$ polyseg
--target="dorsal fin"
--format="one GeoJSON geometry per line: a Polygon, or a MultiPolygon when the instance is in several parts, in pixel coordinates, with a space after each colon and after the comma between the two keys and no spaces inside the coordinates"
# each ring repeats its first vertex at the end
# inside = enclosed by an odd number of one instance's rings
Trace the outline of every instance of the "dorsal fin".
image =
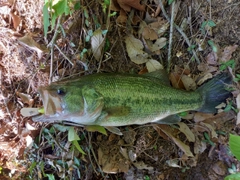
{"type": "Polygon", "coordinates": [[[156,71],[148,73],[147,73],[142,76],[145,76],[151,78],[153,80],[157,80],[155,79],[159,80],[159,82],[164,84],[170,86],[170,81],[169,81],[167,73],[164,69],[161,69],[156,71]]]}

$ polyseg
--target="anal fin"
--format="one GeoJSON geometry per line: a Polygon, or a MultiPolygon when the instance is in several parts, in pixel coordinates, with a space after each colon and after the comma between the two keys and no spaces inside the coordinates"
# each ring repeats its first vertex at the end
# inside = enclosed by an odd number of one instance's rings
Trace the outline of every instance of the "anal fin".
{"type": "Polygon", "coordinates": [[[171,115],[164,118],[160,120],[155,122],[155,123],[160,124],[175,124],[181,121],[180,115],[179,117],[176,113],[175,115],[171,115]]]}

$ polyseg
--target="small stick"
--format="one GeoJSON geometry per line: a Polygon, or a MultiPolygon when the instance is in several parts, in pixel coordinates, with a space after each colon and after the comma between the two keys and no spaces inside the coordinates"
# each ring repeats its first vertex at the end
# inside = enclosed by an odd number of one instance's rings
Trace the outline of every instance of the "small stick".
{"type": "MultiPolygon", "coordinates": [[[[174,25],[175,27],[182,36],[188,45],[190,48],[191,46],[191,45],[190,41],[186,35],[180,27],[174,23],[174,25]]],[[[162,10],[163,14],[168,21],[168,22],[172,22],[171,21],[166,12],[162,3],[162,0],[159,0],[159,4],[162,10]]],[[[198,64],[200,64],[200,62],[199,58],[198,58],[195,50],[193,49],[192,48],[193,55],[195,58],[198,64]]]]}
{"type": "Polygon", "coordinates": [[[51,55],[50,66],[50,72],[49,81],[49,85],[52,81],[52,77],[53,67],[54,51],[54,46],[53,44],[55,43],[58,33],[58,31],[60,24],[62,16],[61,14],[58,19],[57,24],[56,26],[54,35],[51,41],[48,45],[48,48],[50,45],[51,49],[50,47],[51,51],[51,55]]]}
{"type": "Polygon", "coordinates": [[[73,66],[74,65],[72,61],[66,56],[56,44],[53,45],[58,49],[59,53],[60,51],[60,55],[61,53],[65,59],[68,60],[69,63],[73,66]]]}
{"type": "Polygon", "coordinates": [[[168,62],[167,71],[169,74],[170,70],[171,62],[172,54],[171,56],[172,50],[172,40],[174,21],[174,11],[175,1],[173,1],[172,6],[171,16],[170,27],[169,43],[168,54],[168,62]]]}

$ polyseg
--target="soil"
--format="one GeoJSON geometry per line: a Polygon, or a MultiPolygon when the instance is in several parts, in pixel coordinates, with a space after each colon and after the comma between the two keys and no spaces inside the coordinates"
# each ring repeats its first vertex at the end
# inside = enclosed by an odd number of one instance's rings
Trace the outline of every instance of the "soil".
{"type": "MultiPolygon", "coordinates": [[[[74,128],[81,138],[80,145],[86,153],[85,157],[78,152],[72,150],[67,139],[67,131],[62,131],[50,124],[34,122],[31,117],[23,117],[20,112],[23,107],[41,107],[42,103],[37,91],[38,87],[48,85],[50,81],[56,81],[66,77],[79,76],[102,72],[141,73],[147,72],[146,64],[137,64],[131,61],[126,50],[125,39],[126,34],[131,34],[142,40],[138,32],[140,22],[145,20],[146,13],[135,9],[135,18],[140,21],[136,21],[122,23],[119,12],[107,22],[108,16],[103,10],[101,3],[81,1],[83,7],[70,15],[62,17],[61,22],[65,34],[60,30],[55,43],[61,50],[54,48],[52,54],[48,45],[56,32],[49,29],[48,36],[44,38],[42,15],[43,1],[13,1],[7,0],[0,2],[0,125],[0,179],[47,179],[47,174],[53,174],[56,179],[70,178],[75,179],[156,179],[160,180],[167,179],[171,180],[192,179],[207,180],[224,179],[229,173],[228,169],[234,164],[238,171],[240,164],[230,152],[228,143],[229,133],[240,134],[239,125],[236,125],[236,113],[232,110],[228,112],[222,112],[209,116],[195,112],[191,112],[182,120],[194,135],[196,141],[190,141],[184,131],[179,131],[179,125],[164,125],[148,124],[140,126],[135,125],[119,128],[124,136],[119,136],[109,132],[107,136],[97,132],[87,132],[85,128],[79,127],[74,128]],[[102,59],[98,61],[91,53],[91,44],[85,40],[89,30],[95,31],[98,27],[97,22],[104,29],[109,24],[106,41],[110,44],[102,55],[102,59]],[[193,156],[187,156],[183,144],[189,148],[193,156]],[[83,8],[88,11],[90,17],[84,16],[83,8]],[[89,51],[82,56],[80,55],[85,47],[89,51]],[[210,141],[206,141],[206,132],[210,137],[210,141]],[[63,159],[66,165],[57,164],[63,159]],[[196,116],[201,117],[202,121],[196,121],[196,116]],[[66,153],[61,146],[68,150],[66,153]],[[90,25],[85,25],[87,20],[90,25]],[[179,146],[179,140],[183,143],[179,146]],[[212,135],[217,132],[217,136],[212,135]]],[[[210,1],[200,0],[185,0],[179,2],[175,23],[180,26],[183,21],[187,20],[187,25],[183,29],[192,44],[198,44],[198,40],[205,40],[203,51],[196,51],[202,65],[218,69],[209,73],[218,73],[225,47],[239,46],[240,40],[240,17],[238,0],[214,0],[210,1]],[[212,52],[212,48],[208,45],[207,40],[213,41],[220,50],[214,55],[220,57],[214,65],[210,64],[208,57],[212,52]],[[208,20],[214,21],[215,26],[202,33],[201,25],[208,20]]],[[[186,41],[178,31],[174,28],[173,35],[172,60],[170,66],[170,74],[183,74],[196,78],[205,73],[199,69],[199,64],[191,59],[192,55],[187,46],[186,41]]],[[[240,74],[239,58],[240,54],[240,49],[238,48],[230,53],[230,59],[235,59],[235,65],[232,69],[232,74],[240,74]]],[[[161,49],[159,54],[151,54],[155,59],[166,67],[168,50],[167,47],[161,49]]],[[[151,15],[157,8],[155,1],[144,1],[151,15]]],[[[235,89],[231,101],[236,109],[235,97],[239,94],[239,89],[235,89]]],[[[169,17],[171,13],[171,7],[165,3],[165,8],[169,17]]],[[[169,27],[163,36],[169,38],[169,27]]],[[[157,16],[166,19],[161,11],[157,16]]],[[[131,17],[131,12],[127,12],[127,17],[131,17]]],[[[239,87],[236,82],[235,87],[239,87]]]]}

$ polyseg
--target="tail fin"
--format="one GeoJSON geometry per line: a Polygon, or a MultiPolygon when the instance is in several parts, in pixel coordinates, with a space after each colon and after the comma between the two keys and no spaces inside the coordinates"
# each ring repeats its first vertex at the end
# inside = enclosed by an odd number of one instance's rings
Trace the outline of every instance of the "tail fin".
{"type": "Polygon", "coordinates": [[[231,92],[227,91],[226,89],[227,85],[233,84],[232,83],[232,78],[230,74],[228,73],[223,73],[215,77],[209,81],[199,88],[196,90],[202,95],[204,103],[203,106],[197,110],[201,112],[212,113],[216,113],[217,111],[215,107],[223,102],[225,102],[226,99],[231,96],[231,92]]]}

